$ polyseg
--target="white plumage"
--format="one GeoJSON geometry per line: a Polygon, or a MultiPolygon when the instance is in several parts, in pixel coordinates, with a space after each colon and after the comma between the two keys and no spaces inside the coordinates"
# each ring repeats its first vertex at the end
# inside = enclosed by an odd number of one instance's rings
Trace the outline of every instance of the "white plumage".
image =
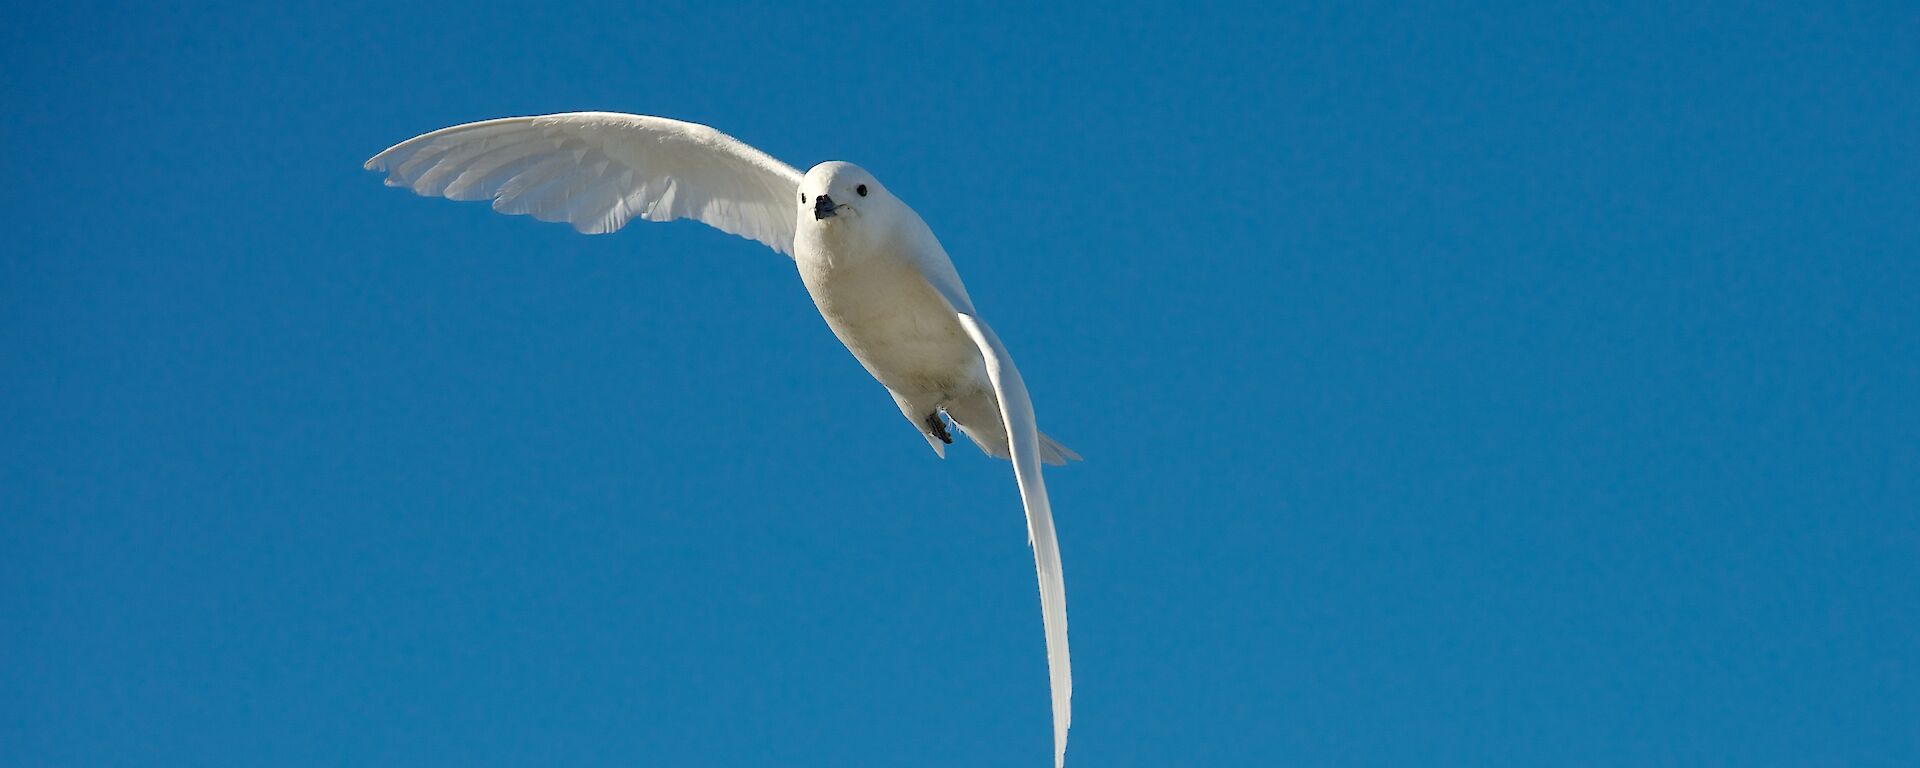
{"type": "Polygon", "coordinates": [[[790,194],[802,177],[796,169],[707,126],[650,116],[585,112],[490,120],[446,128],[407,140],[369,159],[366,169],[388,171],[388,185],[408,187],[418,194],[460,200],[492,200],[495,210],[513,215],[530,214],[543,221],[569,223],[582,233],[599,234],[617,231],[635,216],[655,222],[689,217],[792,255],[796,210],[790,194]]]}
{"type": "Polygon", "coordinates": [[[635,217],[659,222],[689,217],[792,256],[804,284],[834,334],[891,394],[904,415],[941,456],[950,437],[940,414],[944,413],[986,453],[1012,460],[1025,511],[1039,579],[1052,699],[1056,768],[1064,764],[1072,688],[1062,567],[1041,465],[1080,458],[1038,431],[1030,398],[1012,358],[993,330],[980,318],[944,249],[920,217],[862,168],[842,161],[819,164],[804,173],[710,127],[662,118],[615,113],[585,112],[484,121],[442,129],[403,142],[366,161],[367,169],[388,172],[387,184],[458,200],[491,200],[498,211],[569,224],[590,235],[615,231],[635,217]]]}

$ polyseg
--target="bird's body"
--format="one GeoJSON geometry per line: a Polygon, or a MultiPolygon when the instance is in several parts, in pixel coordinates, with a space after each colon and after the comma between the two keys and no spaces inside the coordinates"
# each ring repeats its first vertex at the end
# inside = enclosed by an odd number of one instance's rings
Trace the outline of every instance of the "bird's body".
{"type": "Polygon", "coordinates": [[[832,332],[893,397],[901,412],[942,456],[951,438],[940,415],[944,412],[987,454],[1012,459],[1026,512],[1040,584],[1053,704],[1056,767],[1063,763],[1071,693],[1063,575],[1040,465],[1080,458],[1035,429],[1031,401],[1008,352],[977,313],[946,252],[921,217],[862,168],[843,162],[820,163],[804,174],[712,128],[661,118],[611,113],[573,113],[486,121],[434,131],[397,145],[367,161],[367,168],[389,171],[388,184],[455,199],[491,199],[496,210],[570,223],[585,233],[612,232],[634,216],[660,221],[689,217],[768,245],[793,257],[800,278],[832,332]]]}
{"type": "MultiPolygon", "coordinates": [[[[825,163],[808,173],[801,192],[813,201],[823,194],[840,201],[833,216],[800,218],[796,235],[795,259],[801,279],[829,327],[872,376],[887,388],[904,414],[943,456],[938,415],[944,410],[987,454],[1004,458],[1010,456],[1002,414],[980,350],[958,321],[956,310],[972,312],[971,304],[945,250],[918,215],[889,195],[882,199],[879,182],[851,163],[825,163]],[[967,303],[955,309],[930,282],[929,273],[950,284],[950,291],[967,303]],[[884,205],[886,217],[869,215],[884,205]]],[[[1041,461],[1057,464],[1078,456],[1042,436],[1041,461]]]]}
{"type": "MultiPolygon", "coordinates": [[[[922,433],[939,441],[928,421],[942,410],[968,410],[966,406],[985,401],[989,406],[990,416],[975,415],[971,421],[955,417],[971,435],[982,429],[1006,442],[980,352],[917,271],[894,254],[881,253],[860,261],[832,260],[825,251],[810,252],[803,246],[797,255],[802,280],[829,327],[867,371],[893,395],[902,412],[922,433]]],[[[1005,455],[1005,448],[982,443],[990,454],[1005,455]]]]}

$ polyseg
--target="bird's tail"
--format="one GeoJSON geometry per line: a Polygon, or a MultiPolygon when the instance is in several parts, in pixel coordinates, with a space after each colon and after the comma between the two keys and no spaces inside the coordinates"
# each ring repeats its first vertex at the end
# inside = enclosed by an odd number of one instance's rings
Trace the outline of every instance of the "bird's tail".
{"type": "Polygon", "coordinates": [[[1072,450],[1052,439],[1043,432],[1038,435],[1041,458],[1044,463],[1052,465],[1063,465],[1070,461],[1077,461],[1082,460],[1081,456],[1072,450]]]}
{"type": "MultiPolygon", "coordinates": [[[[1041,432],[1038,436],[1040,458],[1043,463],[1056,466],[1064,465],[1070,461],[1080,461],[1083,457],[1041,432]]],[[[980,435],[962,425],[962,428],[981,450],[988,455],[1002,459],[1011,459],[1005,437],[994,435],[980,435]]]]}
{"type": "MultiPolygon", "coordinates": [[[[1008,441],[997,402],[991,398],[983,396],[949,403],[946,409],[956,425],[986,454],[1001,459],[1011,459],[1008,441]]],[[[1038,433],[1039,457],[1044,464],[1063,465],[1070,461],[1081,461],[1081,456],[1043,433],[1038,433]]]]}

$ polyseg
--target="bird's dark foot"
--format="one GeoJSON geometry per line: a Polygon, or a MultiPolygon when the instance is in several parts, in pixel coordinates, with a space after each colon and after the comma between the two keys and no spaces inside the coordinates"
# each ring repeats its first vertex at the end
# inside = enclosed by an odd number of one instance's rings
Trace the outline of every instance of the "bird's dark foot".
{"type": "Polygon", "coordinates": [[[925,422],[929,429],[929,433],[946,444],[953,444],[953,439],[940,413],[936,411],[928,416],[925,422]]]}

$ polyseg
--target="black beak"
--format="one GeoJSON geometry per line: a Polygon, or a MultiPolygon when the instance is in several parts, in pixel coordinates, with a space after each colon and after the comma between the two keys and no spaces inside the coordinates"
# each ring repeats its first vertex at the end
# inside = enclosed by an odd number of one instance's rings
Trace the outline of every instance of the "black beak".
{"type": "Polygon", "coordinates": [[[829,195],[823,194],[815,198],[814,215],[817,221],[832,217],[836,215],[836,205],[831,199],[829,195]]]}

